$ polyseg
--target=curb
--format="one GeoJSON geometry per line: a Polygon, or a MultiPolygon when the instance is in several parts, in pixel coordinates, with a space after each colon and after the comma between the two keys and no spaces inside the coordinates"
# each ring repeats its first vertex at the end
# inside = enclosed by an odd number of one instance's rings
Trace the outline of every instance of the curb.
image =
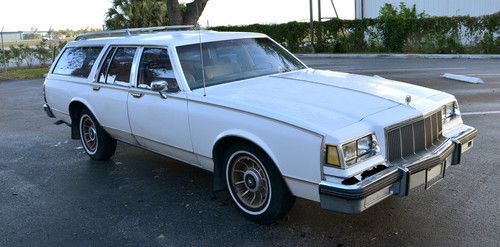
{"type": "Polygon", "coordinates": [[[394,58],[403,59],[412,58],[435,59],[500,59],[500,55],[496,54],[294,54],[300,58],[394,58]]]}

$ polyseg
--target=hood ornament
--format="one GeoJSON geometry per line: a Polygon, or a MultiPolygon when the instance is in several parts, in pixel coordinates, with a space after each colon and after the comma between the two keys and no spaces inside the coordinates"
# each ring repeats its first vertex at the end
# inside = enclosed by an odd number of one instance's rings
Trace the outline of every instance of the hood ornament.
{"type": "Polygon", "coordinates": [[[405,99],[406,104],[410,105],[408,104],[410,104],[412,99],[411,95],[407,95],[405,99]]]}

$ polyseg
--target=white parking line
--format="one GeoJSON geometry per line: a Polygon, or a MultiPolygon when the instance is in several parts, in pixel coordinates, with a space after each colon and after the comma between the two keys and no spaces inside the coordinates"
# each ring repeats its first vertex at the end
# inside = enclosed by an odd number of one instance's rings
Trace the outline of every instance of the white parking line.
{"type": "Polygon", "coordinates": [[[500,111],[484,111],[480,112],[468,112],[462,113],[460,114],[466,116],[471,115],[487,115],[496,114],[500,114],[500,111]]]}
{"type": "Polygon", "coordinates": [[[364,72],[397,72],[414,71],[418,71],[441,70],[445,71],[448,70],[462,70],[467,68],[402,68],[400,69],[354,69],[351,71],[364,72]]]}
{"type": "MultiPolygon", "coordinates": [[[[395,72],[416,71],[438,71],[457,70],[462,70],[467,68],[407,68],[387,69],[349,69],[345,69],[352,72],[395,72]]],[[[335,69],[339,67],[337,66],[313,66],[314,68],[321,69],[335,69]]]]}
{"type": "Polygon", "coordinates": [[[496,73],[492,73],[490,74],[467,74],[465,75],[476,76],[500,76],[500,74],[496,73]]]}

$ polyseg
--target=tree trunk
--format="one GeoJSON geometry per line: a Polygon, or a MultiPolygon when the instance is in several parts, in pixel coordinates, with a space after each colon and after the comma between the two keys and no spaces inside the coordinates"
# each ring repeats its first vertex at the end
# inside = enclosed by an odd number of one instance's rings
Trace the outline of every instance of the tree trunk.
{"type": "Polygon", "coordinates": [[[169,25],[182,25],[183,23],[183,18],[179,5],[179,1],[177,0],[167,0],[167,8],[169,21],[169,25]]]}
{"type": "Polygon", "coordinates": [[[195,25],[198,21],[198,20],[202,13],[206,5],[209,0],[194,0],[193,2],[186,4],[186,9],[184,13],[183,14],[183,24],[186,25],[195,25]]]}
{"type": "Polygon", "coordinates": [[[209,0],[194,0],[193,2],[186,4],[186,8],[184,13],[181,12],[178,0],[167,0],[167,7],[168,11],[169,25],[196,25],[198,20],[202,13],[206,5],[209,0]]]}

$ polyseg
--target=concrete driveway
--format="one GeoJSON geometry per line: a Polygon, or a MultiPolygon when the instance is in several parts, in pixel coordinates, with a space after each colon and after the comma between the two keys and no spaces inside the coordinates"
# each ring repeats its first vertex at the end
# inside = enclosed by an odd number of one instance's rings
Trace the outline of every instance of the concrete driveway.
{"type": "Polygon", "coordinates": [[[492,111],[500,111],[500,60],[344,59],[305,59],[306,63],[315,68],[330,69],[386,77],[442,90],[457,95],[466,123],[480,129],[475,148],[464,158],[463,165],[447,170],[447,177],[429,190],[417,189],[404,198],[390,198],[358,215],[344,215],[322,210],[317,203],[299,199],[287,218],[271,226],[261,226],[245,220],[232,205],[225,193],[212,194],[211,189],[212,174],[190,166],[119,142],[116,155],[109,162],[94,162],[87,157],[78,141],[70,139],[70,129],[63,125],[57,126],[42,112],[41,80],[0,82],[0,246],[117,246],[156,245],[177,246],[181,245],[208,246],[296,246],[311,245],[346,246],[359,245],[448,246],[497,246],[500,242],[500,177],[499,173],[500,115],[492,111]],[[477,74],[485,80],[485,85],[473,85],[440,78],[441,73],[477,74]]]}

